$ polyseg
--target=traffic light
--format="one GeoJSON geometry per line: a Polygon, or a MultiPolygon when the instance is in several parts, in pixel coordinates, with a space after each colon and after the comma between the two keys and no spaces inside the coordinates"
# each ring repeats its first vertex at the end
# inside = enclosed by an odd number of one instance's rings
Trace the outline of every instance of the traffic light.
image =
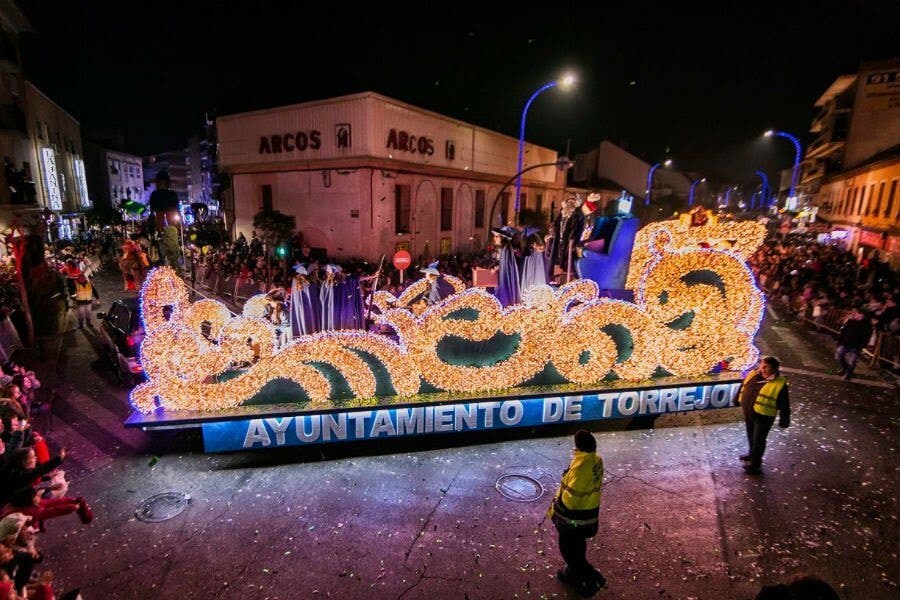
{"type": "Polygon", "coordinates": [[[282,259],[286,258],[288,254],[288,248],[286,244],[282,243],[276,246],[275,253],[277,258],[282,259]]]}

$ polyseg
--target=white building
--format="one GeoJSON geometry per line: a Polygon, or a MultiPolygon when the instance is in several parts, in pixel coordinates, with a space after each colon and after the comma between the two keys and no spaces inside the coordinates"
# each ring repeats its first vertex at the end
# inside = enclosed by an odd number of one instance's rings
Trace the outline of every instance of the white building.
{"type": "MultiPolygon", "coordinates": [[[[415,256],[471,251],[482,248],[489,239],[489,228],[513,219],[512,184],[498,197],[502,187],[516,172],[518,140],[370,92],[278,108],[217,118],[220,168],[232,176],[233,207],[226,216],[235,232],[250,236],[254,215],[263,210],[277,210],[294,217],[305,241],[315,248],[323,248],[333,257],[359,256],[372,260],[405,248],[415,256]],[[490,209],[497,198],[493,219],[490,209]]],[[[548,214],[552,205],[559,205],[565,185],[565,173],[555,167],[557,152],[528,143],[523,166],[550,164],[524,174],[522,207],[548,214]]]]}
{"type": "Polygon", "coordinates": [[[123,200],[129,199],[139,201],[143,198],[144,186],[142,161],[140,157],[117,151],[107,150],[105,154],[109,194],[112,206],[118,207],[123,200]]]}

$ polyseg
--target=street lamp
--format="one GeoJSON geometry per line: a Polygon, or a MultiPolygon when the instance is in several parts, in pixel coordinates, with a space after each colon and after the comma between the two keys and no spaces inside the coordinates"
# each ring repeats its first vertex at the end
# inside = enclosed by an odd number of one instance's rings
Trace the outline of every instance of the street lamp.
{"type": "Polygon", "coordinates": [[[569,73],[557,80],[552,81],[544,85],[534,92],[526,103],[521,116],[517,168],[517,175],[515,185],[514,214],[517,223],[520,206],[521,174],[523,166],[526,118],[528,110],[535,99],[543,92],[554,87],[558,87],[563,90],[569,89],[575,84],[576,80],[574,74],[569,73]]]}
{"type": "Polygon", "coordinates": [[[768,208],[767,204],[767,200],[769,187],[768,179],[765,173],[760,170],[756,170],[755,173],[761,179],[762,183],[760,194],[760,201],[761,208],[768,208]]]}
{"type": "Polygon", "coordinates": [[[795,158],[793,166],[790,190],[789,191],[789,198],[795,197],[797,181],[799,174],[799,167],[802,151],[799,139],[790,133],[778,130],[769,129],[764,134],[765,137],[770,137],[774,136],[781,137],[788,139],[794,144],[795,150],[795,158]]]}
{"type": "Polygon", "coordinates": [[[648,173],[646,194],[645,197],[645,205],[650,205],[650,195],[652,187],[652,178],[655,170],[660,166],[671,167],[673,163],[671,159],[667,159],[663,163],[657,162],[652,165],[648,173]]]}
{"type": "Polygon", "coordinates": [[[693,205],[694,196],[694,192],[695,188],[698,184],[706,182],[706,178],[701,178],[692,182],[690,187],[689,194],[689,206],[693,205]]]}
{"type": "Polygon", "coordinates": [[[179,213],[172,215],[172,220],[178,227],[180,235],[180,241],[182,256],[182,268],[186,270],[187,269],[185,252],[184,237],[184,226],[182,222],[182,216],[179,210],[179,213]]]}

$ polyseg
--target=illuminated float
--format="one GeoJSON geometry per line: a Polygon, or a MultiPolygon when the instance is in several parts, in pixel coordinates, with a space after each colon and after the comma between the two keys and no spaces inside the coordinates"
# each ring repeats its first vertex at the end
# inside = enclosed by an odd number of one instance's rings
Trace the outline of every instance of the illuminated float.
{"type": "Polygon", "coordinates": [[[580,278],[555,290],[547,285],[532,288],[522,304],[503,309],[495,297],[480,288],[464,289],[461,281],[449,281],[458,292],[416,315],[408,304],[417,294],[413,287],[398,298],[380,291],[371,299],[376,322],[395,336],[359,330],[323,332],[281,344],[275,327],[262,318],[265,304],[262,296],[251,298],[237,317],[214,299],[190,303],[184,282],[168,267],[149,273],[140,296],[146,333],[140,356],[148,380],[132,390],[130,426],[202,425],[207,450],[226,450],[329,441],[608,418],[730,406],[740,386],[740,373],[759,359],[754,337],[762,319],[764,299],[745,260],[763,240],[764,226],[756,223],[712,223],[699,227],[684,226],[681,222],[654,223],[638,231],[627,280],[634,291],[633,303],[600,296],[595,282],[580,278]]]}

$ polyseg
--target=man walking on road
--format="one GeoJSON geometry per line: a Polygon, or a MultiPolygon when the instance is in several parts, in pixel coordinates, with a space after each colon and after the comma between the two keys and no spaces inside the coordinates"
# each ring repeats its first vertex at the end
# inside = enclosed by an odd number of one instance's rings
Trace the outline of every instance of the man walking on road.
{"type": "Polygon", "coordinates": [[[846,380],[850,380],[862,349],[866,347],[872,335],[872,327],[870,321],[858,307],[854,307],[848,319],[842,327],[839,333],[839,344],[836,351],[835,357],[839,364],[840,369],[838,373],[846,380]]]}
{"type": "Polygon", "coordinates": [[[596,452],[596,440],[588,430],[580,430],[574,435],[575,445],[572,461],[564,473],[558,491],[548,512],[558,530],[560,551],[567,565],[565,569],[557,572],[557,579],[574,587],[583,597],[591,597],[606,585],[606,580],[586,559],[587,539],[596,536],[598,529],[599,507],[603,474],[603,460],[596,452]]]}
{"type": "Polygon", "coordinates": [[[777,416],[780,412],[779,427],[786,428],[790,425],[790,408],[788,383],[785,377],[780,375],[780,363],[775,357],[767,356],[762,359],[756,369],[750,371],[745,378],[740,393],[739,402],[743,409],[750,452],[738,458],[745,463],[744,468],[749,474],[760,475],[763,455],[765,451],[767,436],[777,416]]]}

